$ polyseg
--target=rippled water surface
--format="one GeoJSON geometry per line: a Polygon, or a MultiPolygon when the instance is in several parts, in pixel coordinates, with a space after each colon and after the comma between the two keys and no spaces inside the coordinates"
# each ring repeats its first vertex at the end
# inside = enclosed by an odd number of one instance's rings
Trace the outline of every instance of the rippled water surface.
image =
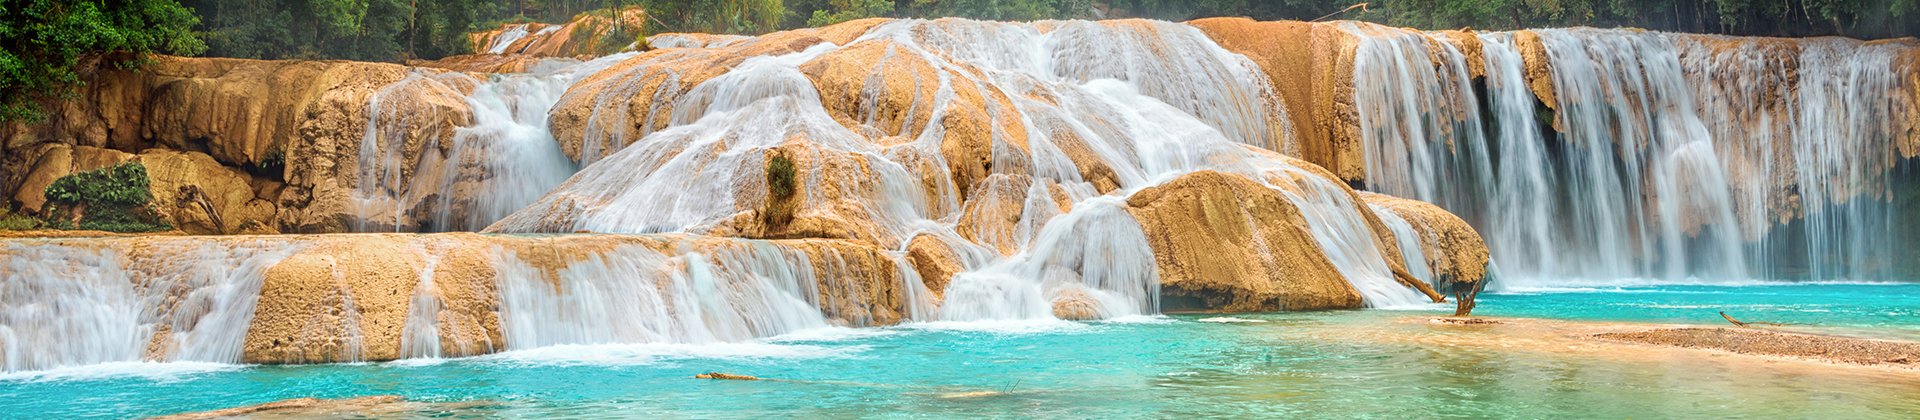
{"type": "MultiPolygon", "coordinates": [[[[1503,348],[1491,331],[1399,321],[1427,313],[1404,311],[1338,311],[1314,313],[1222,316],[1181,315],[1110,322],[955,323],[858,330],[814,330],[758,342],[720,345],[563,346],[458,360],[283,367],[191,364],[121,364],[8,374],[0,380],[0,417],[98,416],[125,417],[216,409],[301,397],[402,396],[417,403],[415,415],[748,417],[789,416],[961,417],[1022,415],[1083,418],[1206,416],[1267,417],[1690,417],[1771,416],[1847,418],[1896,418],[1920,415],[1920,375],[1862,373],[1812,374],[1807,370],[1725,360],[1723,356],[1583,358],[1552,351],[1503,348]],[[756,382],[696,380],[690,376],[709,370],[777,379],[756,382]]],[[[1652,287],[1602,291],[1557,291],[1485,296],[1480,309],[1489,315],[1716,323],[1720,307],[1755,319],[1842,324],[1862,330],[1895,331],[1918,324],[1911,314],[1920,286],[1823,285],[1764,287],[1652,287]]]]}

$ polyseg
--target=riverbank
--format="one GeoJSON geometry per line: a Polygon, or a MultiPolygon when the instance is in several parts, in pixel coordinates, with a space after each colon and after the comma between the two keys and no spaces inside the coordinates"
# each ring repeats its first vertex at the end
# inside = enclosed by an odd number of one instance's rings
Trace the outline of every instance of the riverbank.
{"type": "Polygon", "coordinates": [[[689,344],[642,343],[551,346],[463,358],[291,366],[160,363],[91,366],[0,376],[0,411],[35,417],[89,416],[138,417],[227,409],[301,398],[336,399],[394,395],[406,401],[400,412],[428,415],[535,417],[643,412],[666,417],[748,417],[780,414],[819,417],[876,416],[907,411],[934,417],[989,416],[1018,412],[1035,417],[1295,416],[1443,417],[1906,417],[1920,412],[1920,371],[1601,339],[1598,334],[1715,327],[1711,324],[1489,317],[1495,324],[1449,325],[1432,322],[1448,313],[1438,308],[1431,311],[1345,311],[1140,317],[1100,322],[1024,321],[910,323],[882,328],[824,328],[741,342],[689,344]],[[692,379],[709,371],[772,379],[761,381],[723,381],[692,379]]]}
{"type": "Polygon", "coordinates": [[[1576,321],[1530,318],[1483,317],[1471,318],[1410,317],[1395,322],[1403,327],[1373,333],[1372,339],[1403,342],[1425,346],[1465,346],[1490,350],[1535,352],[1574,357],[1593,357],[1640,363],[1672,363],[1709,362],[1729,368],[1761,368],[1800,372],[1805,369],[1825,370],[1813,374],[1892,374],[1920,379],[1920,343],[1836,335],[1812,327],[1738,327],[1730,325],[1658,324],[1605,321],[1576,321]],[[1408,334],[1405,330],[1422,326],[1436,330],[1434,334],[1408,334]]]}

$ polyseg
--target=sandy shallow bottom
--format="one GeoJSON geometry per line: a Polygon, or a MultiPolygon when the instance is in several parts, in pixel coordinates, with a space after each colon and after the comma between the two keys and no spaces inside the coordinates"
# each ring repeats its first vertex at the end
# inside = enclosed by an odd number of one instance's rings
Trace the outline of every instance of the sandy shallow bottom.
{"type": "Polygon", "coordinates": [[[294,400],[212,414],[275,418],[358,416],[533,416],[649,413],[653,415],[739,418],[770,415],[966,417],[980,415],[1029,415],[1041,417],[1173,416],[1606,417],[1773,417],[1898,418],[1920,415],[1920,372],[1911,363],[1849,361],[1854,349],[1907,351],[1915,344],[1704,325],[1574,321],[1525,318],[1478,318],[1470,324],[1426,313],[1347,311],[1329,313],[1219,316],[1183,315],[1136,323],[1065,324],[959,331],[922,327],[855,332],[858,337],[776,343],[855,352],[837,356],[691,354],[634,364],[582,360],[581,353],[546,361],[455,360],[427,366],[351,365],[249,369],[294,372],[292,380],[340,384],[406,380],[408,384],[364,389],[379,395],[343,395],[341,400],[294,400]],[[449,391],[448,371],[455,375],[499,375],[516,378],[485,382],[496,392],[449,391]],[[696,379],[695,375],[715,371],[764,379],[755,381],[696,379]],[[621,391],[603,395],[587,389],[621,391]]]}

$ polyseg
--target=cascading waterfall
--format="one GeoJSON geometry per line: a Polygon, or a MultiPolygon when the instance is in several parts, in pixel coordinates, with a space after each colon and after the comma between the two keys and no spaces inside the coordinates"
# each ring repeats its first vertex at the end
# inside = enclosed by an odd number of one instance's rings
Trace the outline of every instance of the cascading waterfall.
{"type": "MultiPolygon", "coordinates": [[[[399,358],[433,358],[560,345],[621,344],[690,344],[741,341],[830,326],[867,326],[881,323],[864,312],[881,304],[865,301],[873,285],[860,283],[851,262],[832,248],[809,251],[764,241],[732,240],[674,244],[675,251],[664,253],[640,244],[621,245],[574,260],[556,260],[538,248],[524,255],[495,244],[477,248],[492,266],[481,271],[442,267],[457,238],[406,237],[405,253],[418,257],[418,277],[408,283],[412,291],[399,310],[404,316],[397,337],[399,358]],[[489,341],[487,328],[450,306],[444,286],[476,273],[496,273],[496,286],[467,291],[466,304],[497,289],[500,344],[489,341]],[[471,344],[501,346],[497,348],[467,348],[471,344]],[[476,343],[459,337],[481,337],[476,343]]],[[[169,239],[136,244],[132,253],[89,240],[0,243],[0,351],[0,372],[28,371],[116,362],[167,361],[242,363],[247,338],[269,269],[308,248],[306,240],[242,240],[223,242],[169,239]]],[[[368,360],[369,331],[364,331],[363,300],[337,271],[317,289],[331,294],[316,314],[290,335],[335,347],[292,348],[292,352],[328,351],[336,353],[293,355],[294,359],[355,361],[368,360]]],[[[927,294],[923,287],[900,292],[907,300],[927,294]]],[[[903,263],[882,268],[914,272],[903,263]]]]}
{"type": "MultiPolygon", "coordinates": [[[[903,243],[914,235],[935,232],[938,237],[974,237],[1005,255],[969,263],[948,289],[936,320],[1051,318],[1048,302],[1087,295],[1102,317],[1157,312],[1157,274],[1135,265],[1150,265],[1152,253],[1130,218],[1108,201],[1193,171],[1218,170],[1263,179],[1266,173],[1305,173],[1286,162],[1247,147],[1294,150],[1284,111],[1263,74],[1249,60],[1224,50],[1193,27],[1163,22],[1050,22],[1039,24],[904,20],[881,24],[847,45],[820,44],[792,54],[750,57],[719,76],[688,87],[665,65],[632,65],[594,101],[583,141],[582,160],[595,162],[544,199],[488,228],[499,232],[707,232],[730,229],[769,195],[764,169],[775,150],[816,166],[861,167],[853,178],[815,169],[794,174],[801,191],[834,191],[841,195],[802,194],[800,209],[829,208],[875,224],[879,243],[903,243]],[[886,59],[919,61],[937,70],[933,97],[916,94],[895,133],[873,127],[884,88],[870,84],[856,119],[868,122],[855,131],[835,119],[801,66],[844,47],[883,42],[886,59]],[[964,198],[952,174],[938,170],[929,183],[911,169],[917,161],[946,165],[941,151],[950,134],[941,123],[960,103],[959,89],[971,87],[1008,92],[1006,105],[987,100],[988,112],[1010,111],[1020,116],[1024,134],[992,129],[993,170],[964,198]],[[655,96],[639,123],[604,123],[625,116],[624,106],[607,106],[648,90],[655,96]],[[1068,150],[1086,154],[1112,172],[1112,191],[1102,192],[1068,150]],[[1011,229],[974,225],[961,233],[955,220],[981,214],[1016,213],[1011,229]],[[595,149],[635,135],[645,137],[611,154],[595,149]],[[1064,215],[1049,198],[1056,189],[1075,205],[1064,215]],[[1089,241],[1109,246],[1099,257],[1084,248],[1089,241]],[[1113,254],[1134,257],[1117,267],[1083,261],[1121,261],[1113,254]],[[662,112],[672,113],[664,129],[650,124],[662,112]],[[889,145],[878,136],[898,136],[906,142],[889,145]],[[923,106],[932,111],[923,119],[913,111],[923,106]],[[1076,224],[1100,220],[1098,229],[1076,224]],[[656,89],[641,84],[664,79],[656,89]]],[[[1374,307],[1411,305],[1423,299],[1395,282],[1357,203],[1339,185],[1308,174],[1281,189],[1308,216],[1319,244],[1374,307]]],[[[660,62],[678,61],[698,52],[667,50],[651,58],[660,62]]]]}
{"type": "Polygon", "coordinates": [[[1366,37],[1355,62],[1356,103],[1366,155],[1368,187],[1381,192],[1433,202],[1465,218],[1485,236],[1507,286],[1542,286],[1569,282],[1612,283],[1625,279],[1716,281],[1757,278],[1836,280],[1892,279],[1888,261],[1898,244],[1893,237],[1890,183],[1894,130],[1886,120],[1907,105],[1891,92],[1899,82],[1889,59],[1896,47],[1839,39],[1797,40],[1797,48],[1771,53],[1764,40],[1582,28],[1531,31],[1545,51],[1555,103],[1539,104],[1530,89],[1516,33],[1482,33],[1483,95],[1469,82],[1464,55],[1439,35],[1400,30],[1354,31],[1366,37]],[[1799,73],[1787,78],[1783,59],[1799,73]]]}
{"type": "Polygon", "coordinates": [[[416,74],[382,89],[369,103],[370,126],[361,146],[359,182],[355,194],[361,219],[355,231],[475,231],[536,200],[578,170],[576,164],[562,153],[548,126],[548,112],[573,82],[634,54],[625,52],[582,63],[554,60],[558,65],[539,64],[533,73],[496,75],[483,83],[458,73],[416,74]],[[455,94],[447,91],[462,83],[474,86],[464,99],[471,114],[471,124],[456,128],[444,148],[436,138],[414,139],[413,124],[426,117],[388,110],[381,104],[396,95],[455,94]],[[412,161],[408,161],[408,145],[422,143],[412,161]],[[420,218],[417,206],[425,206],[431,214],[420,218]],[[439,92],[422,93],[421,88],[439,92]]]}
{"type": "MultiPolygon", "coordinates": [[[[900,274],[901,310],[913,321],[1099,318],[1154,314],[1159,310],[1160,275],[1142,222],[1128,211],[1132,194],[1203,169],[1236,174],[1272,189],[1298,209],[1313,242],[1370,307],[1421,306],[1426,299],[1395,281],[1388,262],[1401,257],[1413,277],[1433,281],[1419,234],[1407,219],[1357,200],[1343,186],[1280,156],[1299,150],[1272,84],[1251,61],[1222,49],[1193,27],[1163,22],[1045,22],[1029,24],[904,20],[883,23],[846,45],[820,44],[789,54],[748,57],[697,83],[647,61],[690,57],[693,48],[545,64],[533,73],[489,77],[423,70],[384,88],[370,101],[355,194],[362,230],[488,230],[778,237],[780,232],[743,231],[775,197],[768,169],[777,158],[792,164],[797,218],[852,224],[839,239],[880,244],[900,274]],[[575,162],[564,154],[548,123],[576,83],[627,61],[600,103],[640,92],[640,78],[666,78],[638,125],[617,105],[594,108],[575,162]],[[832,54],[877,45],[873,81],[889,69],[919,63],[931,71],[909,75],[909,100],[889,103],[900,83],[866,83],[853,110],[835,109],[805,66],[832,54]],[[945,290],[929,290],[901,255],[924,235],[953,252],[959,268],[945,290]],[[458,127],[424,127],[439,116],[404,113],[392,101],[458,97],[472,118],[458,127]],[[944,124],[981,108],[996,122],[967,134],[944,124]],[[978,140],[983,162],[950,163],[946,146],[978,140]],[[1401,255],[1384,255],[1364,211],[1378,215],[1401,255]],[[950,169],[976,163],[982,174],[950,169]]],[[[1882,92],[1906,86],[1889,72],[1893,45],[1814,39],[1776,51],[1753,40],[1587,29],[1478,34],[1483,61],[1432,34],[1353,24],[1344,28],[1364,38],[1356,50],[1354,90],[1370,188],[1435,202],[1480,228],[1513,285],[1542,285],[1578,276],[1606,283],[1621,278],[1884,278],[1895,219],[1888,161],[1858,158],[1859,150],[1892,149],[1890,115],[1904,109],[1882,92]],[[1527,38],[1545,50],[1554,103],[1538,103],[1522,51],[1527,38]],[[1782,266],[1776,257],[1794,254],[1806,267],[1782,266]],[[1793,73],[1770,62],[1791,56],[1793,73]]],[[[564,345],[734,342],[835,325],[870,325],[858,308],[862,284],[840,282],[853,260],[835,252],[808,253],[776,242],[740,240],[709,248],[620,245],[560,266],[531,251],[492,250],[504,349],[564,345]]],[[[5,243],[0,304],[0,357],[9,371],[148,359],[236,362],[266,268],[299,248],[242,241],[139,254],[55,241],[5,243]]],[[[425,358],[481,352],[441,346],[457,327],[445,292],[471,286],[441,280],[443,248],[430,242],[415,249],[425,263],[408,296],[399,356],[425,358]]],[[[343,349],[351,359],[361,354],[356,301],[342,294],[343,349]]],[[[754,40],[728,38],[691,47],[726,48],[754,40]]]]}
{"type": "Polygon", "coordinates": [[[670,256],[640,246],[625,246],[572,264],[550,276],[511,252],[497,252],[501,274],[501,316],[508,349],[526,349],[556,345],[636,343],[703,343],[745,340],[830,325],[818,308],[815,270],[807,255],[756,242],[743,251],[727,250],[710,255],[697,253],[670,256]]]}
{"type": "Polygon", "coordinates": [[[1094,316],[1101,319],[1157,313],[1159,287],[1156,263],[1140,227],[1124,210],[1124,203],[1117,197],[1104,196],[1083,201],[1076,210],[1047,224],[1035,244],[1022,254],[956,276],[947,291],[947,302],[941,311],[942,319],[957,321],[1046,318],[1055,315],[1052,302],[1062,298],[1083,300],[1097,311],[1094,316]]]}
{"type": "MultiPolygon", "coordinates": [[[[547,25],[536,31],[529,31],[530,23],[506,26],[503,31],[491,40],[490,44],[484,49],[487,54],[507,54],[513,45],[529,36],[538,37],[554,33],[561,29],[562,25],[547,25]]],[[[517,50],[511,52],[522,52],[517,50]]]]}
{"type": "Polygon", "coordinates": [[[1405,262],[1408,274],[1414,278],[1426,281],[1431,285],[1437,286],[1432,270],[1428,265],[1420,233],[1405,219],[1391,210],[1381,206],[1369,204],[1369,208],[1378,216],[1393,235],[1401,253],[1401,258],[1405,262]]]}
{"type": "Polygon", "coordinates": [[[88,247],[83,241],[45,243],[0,243],[0,296],[7,298],[0,306],[0,371],[36,370],[79,365],[148,360],[238,363],[265,269],[295,250],[261,243],[240,242],[231,244],[174,242],[153,245],[157,249],[132,256],[120,250],[88,247]]]}

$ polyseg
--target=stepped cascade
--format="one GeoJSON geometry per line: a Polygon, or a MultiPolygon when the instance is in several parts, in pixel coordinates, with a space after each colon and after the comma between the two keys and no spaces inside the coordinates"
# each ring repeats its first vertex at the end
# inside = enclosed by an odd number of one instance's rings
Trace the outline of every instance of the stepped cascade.
{"type": "Polygon", "coordinates": [[[81,99],[46,122],[10,127],[0,179],[26,211],[43,211],[46,186],[62,175],[134,161],[150,166],[157,211],[189,234],[328,234],[0,240],[0,358],[8,372],[141,360],[235,363],[306,363],[456,357],[559,346],[738,343],[811,329],[941,322],[1107,320],[1179,310],[1232,311],[1455,307],[1464,315],[1482,288],[1655,281],[1784,279],[1877,280],[1913,273],[1914,158],[1920,150],[1920,46],[1910,40],[1758,39],[1580,28],[1505,32],[1422,32],[1355,22],[1077,21],[864,20],[750,37],[660,33],[618,54],[574,36],[607,28],[588,19],[563,26],[518,24],[472,38],[479,55],[400,64],[163,58],[148,72],[99,69],[81,99]]]}

